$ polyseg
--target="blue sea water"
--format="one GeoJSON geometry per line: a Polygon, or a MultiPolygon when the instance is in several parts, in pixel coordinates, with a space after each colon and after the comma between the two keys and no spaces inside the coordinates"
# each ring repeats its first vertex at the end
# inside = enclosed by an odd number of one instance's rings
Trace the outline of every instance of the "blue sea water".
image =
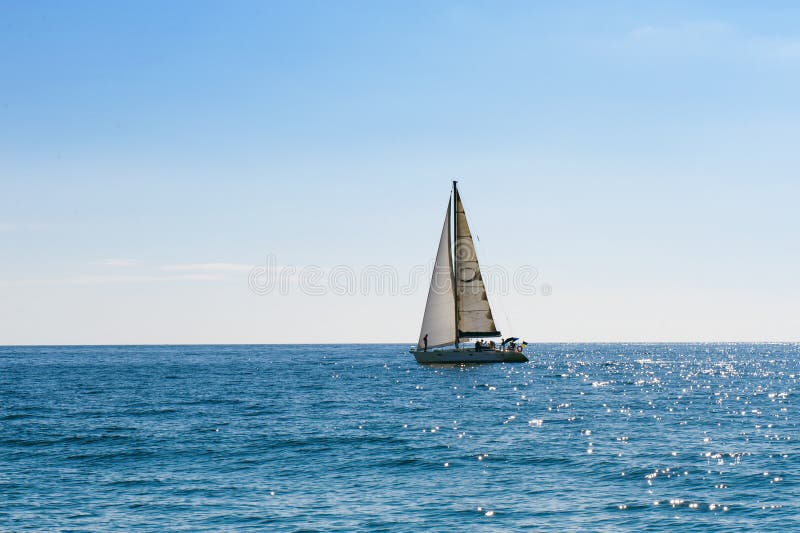
{"type": "Polygon", "coordinates": [[[800,531],[800,426],[798,422],[799,346],[794,344],[530,344],[530,364],[438,367],[418,366],[403,345],[0,347],[0,531],[421,531],[555,531],[800,531]]]}

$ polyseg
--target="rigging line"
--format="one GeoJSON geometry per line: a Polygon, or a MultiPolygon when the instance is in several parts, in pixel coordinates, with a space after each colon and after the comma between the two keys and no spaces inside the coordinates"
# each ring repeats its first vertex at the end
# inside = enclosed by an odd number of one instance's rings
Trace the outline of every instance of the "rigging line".
{"type": "MultiPolygon", "coordinates": [[[[503,303],[508,294],[502,296],[496,299],[500,304],[501,312],[503,312],[506,318],[509,329],[509,334],[507,337],[513,336],[514,328],[512,323],[510,317],[506,311],[506,307],[503,303]]],[[[501,218],[500,222],[503,231],[506,235],[510,235],[510,232],[508,230],[509,226],[507,222],[505,217],[501,218]]],[[[508,280],[509,284],[507,288],[509,291],[513,289],[512,285],[511,280],[508,280]]]]}

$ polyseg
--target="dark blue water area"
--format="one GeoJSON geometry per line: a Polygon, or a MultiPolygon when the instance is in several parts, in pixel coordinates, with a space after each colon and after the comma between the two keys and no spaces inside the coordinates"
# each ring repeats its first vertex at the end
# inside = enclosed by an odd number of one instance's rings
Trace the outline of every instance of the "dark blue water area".
{"type": "Polygon", "coordinates": [[[0,530],[5,531],[466,531],[800,531],[800,438],[797,396],[800,350],[796,344],[545,344],[528,346],[531,363],[438,368],[418,365],[403,345],[0,347],[0,530]]]}

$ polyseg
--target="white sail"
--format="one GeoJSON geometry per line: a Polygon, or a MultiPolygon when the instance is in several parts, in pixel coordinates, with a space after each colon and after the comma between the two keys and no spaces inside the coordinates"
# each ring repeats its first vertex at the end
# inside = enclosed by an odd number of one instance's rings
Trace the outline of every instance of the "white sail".
{"type": "Polygon", "coordinates": [[[455,303],[453,285],[453,276],[450,240],[450,216],[451,210],[448,202],[445,220],[439,244],[431,281],[418,344],[418,348],[425,348],[424,338],[427,334],[427,347],[431,348],[455,343],[455,303]]]}
{"type": "Polygon", "coordinates": [[[455,252],[455,285],[458,309],[457,310],[459,336],[466,337],[501,336],[495,326],[484,283],[482,278],[474,245],[462,202],[456,189],[455,191],[455,215],[456,219],[455,252]]]}

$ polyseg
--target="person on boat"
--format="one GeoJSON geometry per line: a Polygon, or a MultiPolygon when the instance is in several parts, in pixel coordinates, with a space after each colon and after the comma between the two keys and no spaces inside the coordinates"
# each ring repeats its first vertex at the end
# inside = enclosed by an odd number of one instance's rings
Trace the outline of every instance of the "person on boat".
{"type": "Polygon", "coordinates": [[[492,341],[489,341],[489,348],[492,352],[493,351],[496,349],[496,344],[494,340],[490,340],[492,341]]]}
{"type": "Polygon", "coordinates": [[[424,348],[423,346],[423,351],[427,352],[428,342],[428,334],[425,334],[423,338],[424,348]]]}
{"type": "Polygon", "coordinates": [[[481,351],[482,349],[481,341],[480,340],[476,340],[475,345],[475,351],[481,351]]]}

